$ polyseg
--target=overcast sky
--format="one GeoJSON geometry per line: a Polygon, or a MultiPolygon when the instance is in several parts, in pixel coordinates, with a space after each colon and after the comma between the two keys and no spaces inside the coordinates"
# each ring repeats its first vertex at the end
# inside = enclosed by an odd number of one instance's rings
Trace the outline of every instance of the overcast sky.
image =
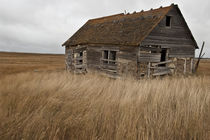
{"type": "Polygon", "coordinates": [[[161,6],[167,6],[173,3],[178,4],[200,48],[202,41],[206,41],[205,48],[206,57],[210,57],[210,48],[209,44],[210,34],[210,16],[209,12],[210,4],[209,0],[204,0],[200,1],[194,0],[12,0],[0,0],[0,51],[30,52],[43,53],[64,53],[64,48],[60,45],[65,41],[85,23],[89,19],[110,15],[114,14],[123,13],[125,9],[128,12],[146,10],[158,8],[161,6]]]}

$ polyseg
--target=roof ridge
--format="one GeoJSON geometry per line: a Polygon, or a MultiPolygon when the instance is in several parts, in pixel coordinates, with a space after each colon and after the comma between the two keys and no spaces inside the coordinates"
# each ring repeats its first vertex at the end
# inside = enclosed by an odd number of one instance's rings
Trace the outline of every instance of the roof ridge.
{"type": "Polygon", "coordinates": [[[92,20],[96,21],[94,20],[99,20],[107,18],[115,17],[116,16],[121,16],[125,14],[122,13],[117,14],[108,16],[105,16],[97,18],[89,19],[89,21],[94,21],[92,20]]]}
{"type": "Polygon", "coordinates": [[[97,21],[105,19],[113,18],[114,17],[125,16],[129,16],[136,15],[141,14],[139,13],[145,14],[149,12],[154,11],[154,12],[160,9],[164,9],[169,8],[175,5],[173,4],[172,4],[169,6],[162,7],[162,6],[158,8],[154,9],[150,8],[152,9],[146,11],[142,10],[140,12],[126,13],[128,14],[121,13],[108,16],[98,17],[100,18],[94,18],[87,21],[97,21]]]}

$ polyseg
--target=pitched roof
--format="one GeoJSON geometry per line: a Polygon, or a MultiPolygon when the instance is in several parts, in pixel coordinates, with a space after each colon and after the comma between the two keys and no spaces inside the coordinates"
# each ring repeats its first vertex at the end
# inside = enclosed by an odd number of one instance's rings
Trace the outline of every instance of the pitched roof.
{"type": "Polygon", "coordinates": [[[158,24],[173,7],[175,5],[171,4],[173,5],[166,7],[161,7],[157,9],[152,9],[148,11],[143,11],[131,14],[123,14],[123,13],[115,15],[100,18],[92,19],[88,21],[71,37],[61,46],[65,46],[70,45],[70,46],[86,44],[99,44],[120,45],[138,46],[144,39],[158,24]]]}
{"type": "Polygon", "coordinates": [[[108,44],[129,45],[139,45],[141,42],[152,30],[161,20],[169,11],[172,7],[173,6],[167,6],[169,7],[165,7],[157,9],[147,11],[143,11],[131,14],[122,14],[124,13],[119,14],[90,20],[85,23],[79,30],[64,43],[63,46],[69,45],[74,46],[72,45],[91,44],[108,44]]]}

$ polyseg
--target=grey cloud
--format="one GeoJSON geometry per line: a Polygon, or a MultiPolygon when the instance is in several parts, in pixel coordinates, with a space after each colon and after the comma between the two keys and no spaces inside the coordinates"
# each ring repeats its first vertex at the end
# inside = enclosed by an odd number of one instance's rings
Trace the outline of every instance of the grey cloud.
{"type": "Polygon", "coordinates": [[[204,51],[206,52],[206,56],[210,57],[210,49],[207,48],[209,44],[208,39],[210,36],[209,32],[210,22],[210,16],[208,13],[208,8],[210,7],[210,3],[208,0],[198,1],[184,0],[186,1],[174,0],[165,1],[143,0],[99,0],[36,0],[17,0],[13,1],[5,0],[0,0],[0,51],[38,52],[45,53],[64,53],[64,48],[61,47],[61,44],[72,35],[89,19],[110,15],[124,12],[125,9],[128,12],[147,10],[151,8],[157,8],[161,6],[168,6],[173,2],[178,4],[189,26],[199,45],[199,47],[202,42],[202,40],[206,40],[206,47],[204,51]],[[199,10],[196,9],[199,4],[199,10]]]}

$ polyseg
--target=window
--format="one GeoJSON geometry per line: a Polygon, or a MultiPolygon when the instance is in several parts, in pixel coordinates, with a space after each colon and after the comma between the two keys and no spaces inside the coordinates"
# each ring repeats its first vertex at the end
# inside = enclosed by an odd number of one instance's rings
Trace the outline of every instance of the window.
{"type": "Polygon", "coordinates": [[[116,64],[116,51],[104,50],[103,53],[103,59],[102,60],[104,64],[116,64]]]}
{"type": "Polygon", "coordinates": [[[106,51],[106,49],[103,53],[103,59],[104,59],[103,63],[108,64],[108,60],[109,56],[108,58],[109,51],[106,51]],[[106,62],[106,60],[107,60],[107,61],[106,62]]]}
{"type": "Polygon", "coordinates": [[[77,64],[83,64],[83,51],[79,51],[81,52],[75,52],[74,54],[74,58],[77,64]]]}
{"type": "Polygon", "coordinates": [[[108,63],[115,64],[116,62],[115,63],[116,57],[116,51],[110,51],[109,56],[109,60],[112,60],[108,63]]]}
{"type": "Polygon", "coordinates": [[[83,53],[82,50],[79,54],[81,55],[78,56],[82,59],[78,61],[80,62],[78,63],[83,64],[83,53]]]}
{"type": "Polygon", "coordinates": [[[171,27],[171,16],[166,16],[166,27],[171,27]]]}

